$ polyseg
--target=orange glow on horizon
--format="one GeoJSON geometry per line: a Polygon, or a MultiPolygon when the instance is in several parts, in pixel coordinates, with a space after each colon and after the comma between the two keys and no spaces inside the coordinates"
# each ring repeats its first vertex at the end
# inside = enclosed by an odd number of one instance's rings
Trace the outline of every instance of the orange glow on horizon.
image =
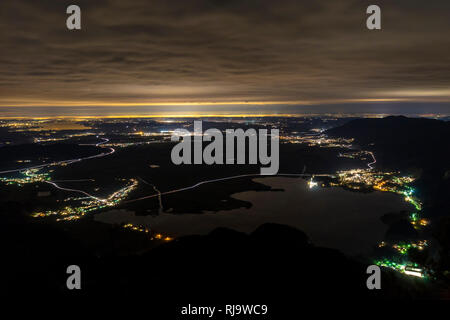
{"type": "Polygon", "coordinates": [[[15,103],[4,103],[0,102],[0,107],[122,107],[145,106],[204,106],[227,105],[315,105],[328,103],[331,104],[346,103],[369,102],[394,102],[419,101],[415,99],[403,98],[366,98],[362,99],[348,99],[310,100],[312,101],[305,100],[269,101],[209,101],[187,102],[116,102],[82,101],[50,101],[34,100],[29,102],[15,103]]]}

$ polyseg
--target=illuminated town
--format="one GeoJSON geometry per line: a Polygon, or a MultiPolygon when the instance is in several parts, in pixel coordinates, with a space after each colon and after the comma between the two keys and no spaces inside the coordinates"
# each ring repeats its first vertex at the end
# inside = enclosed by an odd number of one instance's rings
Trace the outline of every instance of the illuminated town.
{"type": "Polygon", "coordinates": [[[66,206],[60,210],[56,211],[37,212],[32,214],[33,217],[39,217],[58,216],[57,221],[75,220],[80,218],[87,214],[104,208],[117,206],[123,199],[127,198],[128,194],[137,188],[138,182],[136,179],[131,179],[127,185],[127,186],[115,192],[108,197],[104,199],[93,196],[89,196],[81,201],[81,205],[76,207],[72,206],[66,206]]]}
{"type": "Polygon", "coordinates": [[[352,148],[352,143],[355,139],[336,138],[328,137],[321,133],[314,133],[314,130],[312,134],[306,135],[284,135],[280,136],[280,140],[283,142],[305,144],[308,146],[317,146],[325,148],[352,148]]]}
{"type": "Polygon", "coordinates": [[[37,173],[41,170],[39,169],[29,169],[21,172],[22,177],[15,178],[11,177],[0,177],[0,181],[6,184],[7,185],[13,185],[22,186],[26,184],[43,182],[50,181],[50,178],[49,173],[37,173]]]}

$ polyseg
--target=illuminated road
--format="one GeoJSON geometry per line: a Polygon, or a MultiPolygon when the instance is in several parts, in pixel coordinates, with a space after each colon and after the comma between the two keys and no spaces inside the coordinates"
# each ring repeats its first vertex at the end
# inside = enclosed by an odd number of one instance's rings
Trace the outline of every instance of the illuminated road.
{"type": "Polygon", "coordinates": [[[78,179],[74,180],[51,180],[54,182],[93,182],[96,180],[94,179],[78,179]]]}
{"type": "MultiPolygon", "coordinates": [[[[175,193],[194,189],[204,184],[218,182],[235,179],[245,177],[269,177],[282,176],[305,177],[309,177],[313,175],[309,174],[300,174],[278,173],[280,174],[272,175],[250,174],[239,175],[222,178],[207,180],[202,181],[190,186],[172,190],[164,192],[158,192],[158,193],[142,197],[122,202],[125,203],[129,203],[143,200],[156,197],[160,197],[163,195],[175,193]]],[[[335,175],[327,174],[314,174],[314,176],[324,176],[331,177],[335,175]]]]}
{"type": "MultiPolygon", "coordinates": [[[[48,164],[39,165],[25,168],[15,169],[3,171],[0,171],[0,174],[17,172],[35,169],[40,169],[46,167],[64,164],[71,164],[73,163],[91,159],[98,158],[113,154],[115,151],[115,149],[110,147],[106,147],[109,149],[109,152],[87,157],[74,159],[66,160],[55,162],[48,164]]],[[[101,148],[106,148],[101,146],[103,144],[109,142],[109,139],[105,138],[100,138],[104,140],[104,141],[94,144],[87,144],[90,145],[94,145],[101,148]]],[[[84,144],[79,144],[82,145],[84,144]]]]}
{"type": "MultiPolygon", "coordinates": [[[[0,174],[25,171],[35,169],[40,169],[46,167],[64,164],[70,164],[81,161],[86,160],[103,157],[111,154],[115,152],[115,149],[108,146],[109,152],[105,153],[101,153],[97,155],[81,158],[66,160],[31,167],[18,169],[14,169],[5,171],[1,171],[0,174]]],[[[82,190],[66,188],[60,186],[55,182],[74,182],[91,181],[95,181],[92,179],[80,179],[76,180],[71,180],[49,181],[43,181],[53,186],[58,189],[66,191],[79,193],[87,196],[98,201],[105,202],[108,200],[102,199],[88,193],[82,190]]],[[[103,140],[103,141],[93,144],[79,144],[82,145],[93,145],[97,147],[103,148],[102,144],[109,142],[109,138],[99,138],[103,140]]]]}
{"type": "Polygon", "coordinates": [[[372,157],[374,161],[370,163],[367,164],[370,169],[375,169],[371,166],[377,162],[377,161],[373,153],[374,152],[368,152],[372,157]]]}
{"type": "Polygon", "coordinates": [[[81,190],[66,188],[61,187],[54,182],[50,181],[46,181],[44,182],[52,185],[58,189],[66,191],[80,193],[85,195],[98,201],[104,202],[108,201],[106,199],[102,199],[92,195],[82,190],[81,190]]]}
{"type": "Polygon", "coordinates": [[[137,178],[146,184],[151,186],[157,193],[159,205],[159,208],[160,214],[164,208],[163,207],[161,193],[159,189],[157,189],[155,185],[150,183],[146,181],[140,177],[137,178]]]}

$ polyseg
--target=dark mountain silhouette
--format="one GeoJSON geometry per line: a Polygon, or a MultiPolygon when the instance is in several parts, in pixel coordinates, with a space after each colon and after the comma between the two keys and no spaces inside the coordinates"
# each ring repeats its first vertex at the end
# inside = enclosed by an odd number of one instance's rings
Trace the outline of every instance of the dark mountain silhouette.
{"type": "Polygon", "coordinates": [[[405,168],[412,166],[418,166],[422,168],[429,168],[437,165],[443,168],[448,166],[448,157],[450,154],[450,122],[430,119],[414,118],[409,118],[402,116],[392,116],[380,119],[359,119],[353,120],[342,126],[327,130],[326,134],[331,136],[351,138],[355,138],[357,143],[380,153],[378,158],[379,164],[390,167],[395,166],[405,168]]]}
{"type": "Polygon", "coordinates": [[[425,201],[426,213],[433,215],[450,214],[450,205],[447,198],[450,193],[450,122],[430,119],[416,118],[409,118],[402,116],[390,116],[382,119],[359,119],[353,120],[342,126],[327,130],[326,135],[337,137],[354,138],[357,144],[361,145],[363,149],[374,151],[377,159],[376,167],[401,171],[413,174],[419,178],[416,184],[421,197],[425,201]]]}
{"type": "Polygon", "coordinates": [[[354,137],[361,143],[378,143],[387,144],[408,145],[414,138],[414,144],[422,146],[432,143],[440,143],[444,137],[450,138],[450,122],[424,118],[410,118],[403,116],[389,116],[384,118],[366,118],[353,120],[341,126],[327,130],[326,134],[333,136],[354,137]]]}
{"type": "Polygon", "coordinates": [[[151,299],[151,306],[159,306],[175,312],[177,306],[184,303],[228,301],[226,303],[262,303],[295,308],[298,300],[314,300],[377,299],[426,297],[431,291],[424,287],[424,283],[409,279],[388,270],[382,270],[383,290],[368,290],[366,286],[367,275],[366,270],[369,263],[358,262],[333,249],[314,247],[303,232],[291,227],[275,224],[263,224],[250,235],[223,228],[216,229],[207,235],[182,237],[140,254],[132,253],[121,255],[114,253],[99,255],[50,225],[38,224],[27,224],[12,217],[8,220],[8,225],[2,226],[2,240],[13,239],[7,253],[11,259],[3,265],[6,282],[6,293],[9,297],[44,297],[48,299],[58,297],[68,298],[127,297],[151,299]],[[82,269],[82,291],[68,291],[65,286],[67,266],[75,263],[82,269]],[[26,247],[30,250],[19,250],[26,247]]]}

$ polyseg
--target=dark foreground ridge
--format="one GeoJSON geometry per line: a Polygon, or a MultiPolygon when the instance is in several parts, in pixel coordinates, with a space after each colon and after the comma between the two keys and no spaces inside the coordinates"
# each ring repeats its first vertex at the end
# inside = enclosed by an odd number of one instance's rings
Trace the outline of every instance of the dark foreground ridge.
{"type": "Polygon", "coordinates": [[[22,239],[12,245],[17,249],[30,241],[40,242],[44,246],[33,245],[34,250],[14,252],[14,261],[7,262],[6,292],[9,298],[17,294],[23,297],[68,297],[85,298],[115,296],[148,299],[150,304],[173,305],[199,302],[208,303],[246,303],[255,302],[271,304],[280,301],[283,305],[292,300],[304,299],[309,300],[323,299],[327,300],[356,299],[404,299],[429,297],[424,292],[432,292],[422,280],[407,278],[393,272],[382,270],[382,290],[368,290],[366,286],[368,264],[349,259],[337,250],[317,247],[310,243],[303,232],[288,226],[273,224],[264,224],[250,234],[220,228],[204,236],[187,236],[159,246],[142,254],[96,256],[67,238],[60,232],[46,226],[41,229],[34,226],[22,235],[22,239]],[[82,271],[82,290],[67,291],[65,269],[71,264],[78,264],[82,271]]]}

